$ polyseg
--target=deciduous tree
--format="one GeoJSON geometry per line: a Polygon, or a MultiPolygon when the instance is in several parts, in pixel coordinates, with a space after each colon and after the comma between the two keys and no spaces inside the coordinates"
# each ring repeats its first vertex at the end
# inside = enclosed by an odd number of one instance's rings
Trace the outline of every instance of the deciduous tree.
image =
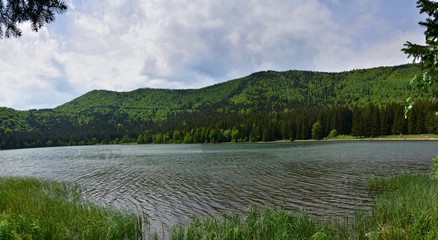
{"type": "Polygon", "coordinates": [[[314,123],[312,129],[312,137],[313,139],[317,139],[318,140],[323,138],[323,134],[322,127],[321,123],[318,121],[314,123]]]}

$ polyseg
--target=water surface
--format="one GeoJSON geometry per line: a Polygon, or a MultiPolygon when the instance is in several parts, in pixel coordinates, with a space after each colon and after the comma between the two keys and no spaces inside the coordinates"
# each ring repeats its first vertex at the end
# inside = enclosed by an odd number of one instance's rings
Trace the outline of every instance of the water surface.
{"type": "Polygon", "coordinates": [[[419,173],[427,173],[432,163],[431,159],[438,151],[438,142],[432,141],[353,141],[349,142],[305,142],[254,144],[167,145],[117,145],[49,148],[0,151],[0,176],[30,176],[78,183],[83,190],[84,197],[99,204],[112,206],[139,213],[148,217],[152,231],[161,231],[176,223],[186,223],[191,214],[216,215],[232,211],[243,212],[251,205],[276,206],[291,210],[304,209],[318,218],[330,218],[344,215],[358,208],[369,206],[371,200],[367,193],[366,181],[370,176],[379,175],[385,176],[404,171],[419,173]]]}

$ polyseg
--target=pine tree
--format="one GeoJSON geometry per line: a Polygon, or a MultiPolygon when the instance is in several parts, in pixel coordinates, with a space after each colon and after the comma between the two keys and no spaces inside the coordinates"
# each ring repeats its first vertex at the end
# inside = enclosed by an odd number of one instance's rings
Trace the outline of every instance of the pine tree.
{"type": "Polygon", "coordinates": [[[434,83],[438,82],[438,2],[433,1],[429,0],[417,0],[417,6],[420,10],[420,14],[426,13],[429,17],[424,21],[419,22],[420,25],[426,28],[425,33],[425,41],[426,45],[421,45],[412,43],[408,41],[403,45],[406,47],[401,50],[408,55],[408,57],[413,57],[415,61],[419,60],[423,69],[423,74],[418,75],[413,79],[413,83],[417,86],[422,88],[426,88],[434,83]]]}
{"type": "Polygon", "coordinates": [[[67,6],[64,1],[56,0],[6,0],[8,1],[0,0],[0,38],[5,37],[20,37],[22,33],[17,25],[30,20],[32,30],[36,32],[43,27],[45,23],[49,23],[55,20],[55,13],[63,13],[67,11],[67,6]]]}

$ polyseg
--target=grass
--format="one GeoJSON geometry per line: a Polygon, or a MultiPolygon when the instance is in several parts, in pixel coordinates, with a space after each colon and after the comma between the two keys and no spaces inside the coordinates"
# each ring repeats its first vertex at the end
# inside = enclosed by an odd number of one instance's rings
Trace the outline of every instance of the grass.
{"type": "Polygon", "coordinates": [[[366,230],[368,230],[368,224],[363,224],[369,221],[368,215],[358,214],[357,221],[351,222],[346,217],[342,223],[334,220],[330,221],[318,221],[313,218],[304,211],[292,213],[282,209],[272,208],[260,208],[252,206],[250,207],[246,216],[240,216],[236,214],[226,215],[219,218],[215,217],[209,217],[202,219],[194,217],[186,227],[180,226],[176,226],[171,233],[171,239],[175,240],[210,239],[232,240],[239,239],[258,239],[262,240],[267,239],[285,240],[296,239],[309,240],[348,239],[366,239],[366,230]]]}
{"type": "Polygon", "coordinates": [[[430,176],[422,175],[414,175],[406,173],[383,180],[382,179],[372,180],[370,186],[370,190],[378,193],[372,212],[374,223],[372,234],[374,239],[438,239],[438,180],[430,176]]]}
{"type": "Polygon", "coordinates": [[[140,219],[134,215],[111,209],[99,207],[91,203],[84,204],[80,199],[80,191],[75,185],[55,182],[51,181],[42,181],[31,178],[0,178],[0,239],[75,239],[138,239],[142,236],[140,219]]]}
{"type": "Polygon", "coordinates": [[[186,228],[179,226],[174,228],[171,239],[221,239],[225,240],[230,239],[328,239],[328,234],[321,228],[317,224],[309,215],[303,212],[296,214],[291,214],[283,210],[269,208],[261,209],[254,207],[250,207],[249,211],[246,217],[241,217],[236,214],[225,215],[221,218],[208,217],[202,220],[198,218],[194,217],[186,228]]]}
{"type": "Polygon", "coordinates": [[[214,239],[228,240],[243,239],[262,240],[266,239],[287,240],[291,239],[304,240],[354,239],[369,239],[370,226],[370,216],[359,212],[354,222],[346,218],[341,221],[336,220],[324,221],[315,220],[304,211],[293,213],[281,209],[273,208],[259,208],[251,206],[246,216],[239,216],[236,214],[226,215],[219,218],[215,217],[209,217],[202,219],[194,217],[186,227],[180,226],[174,227],[171,236],[171,240],[214,239]]]}

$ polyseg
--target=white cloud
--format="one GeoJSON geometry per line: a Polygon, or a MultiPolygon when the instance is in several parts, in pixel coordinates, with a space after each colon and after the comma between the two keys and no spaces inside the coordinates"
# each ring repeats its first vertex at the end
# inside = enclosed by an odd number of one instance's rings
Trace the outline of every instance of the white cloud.
{"type": "MultiPolygon", "coordinates": [[[[102,89],[127,91],[142,87],[167,88],[197,88],[249,74],[255,71],[271,69],[276,70],[299,69],[333,71],[402,63],[398,44],[421,35],[411,29],[393,30],[394,20],[381,15],[383,3],[390,4],[381,0],[326,1],[234,0],[215,1],[211,0],[184,2],[177,0],[112,0],[92,1],[79,0],[70,2],[69,12],[38,33],[32,33],[27,26],[21,39],[0,40],[0,67],[2,71],[0,78],[0,105],[24,109],[56,106],[93,89],[102,89]]],[[[394,7],[399,2],[393,1],[394,7]]]]}
{"type": "Polygon", "coordinates": [[[46,28],[37,33],[31,32],[29,25],[22,25],[23,36],[20,40],[14,39],[4,39],[0,45],[0,52],[2,57],[0,61],[2,72],[0,76],[0,88],[2,92],[0,95],[0,105],[15,107],[23,109],[38,107],[47,107],[47,102],[64,100],[63,95],[69,95],[73,94],[69,88],[69,81],[68,76],[64,76],[63,68],[56,59],[58,58],[59,42],[51,37],[46,28]]]}
{"type": "Polygon", "coordinates": [[[378,41],[364,44],[361,47],[354,50],[348,49],[344,49],[340,54],[327,53],[321,52],[320,56],[315,59],[314,66],[321,71],[343,71],[347,70],[369,68],[381,66],[391,66],[401,64],[411,63],[413,59],[408,59],[406,55],[401,50],[404,43],[408,40],[419,43],[424,42],[418,32],[412,31],[414,32],[394,32],[392,35],[378,41]]]}

